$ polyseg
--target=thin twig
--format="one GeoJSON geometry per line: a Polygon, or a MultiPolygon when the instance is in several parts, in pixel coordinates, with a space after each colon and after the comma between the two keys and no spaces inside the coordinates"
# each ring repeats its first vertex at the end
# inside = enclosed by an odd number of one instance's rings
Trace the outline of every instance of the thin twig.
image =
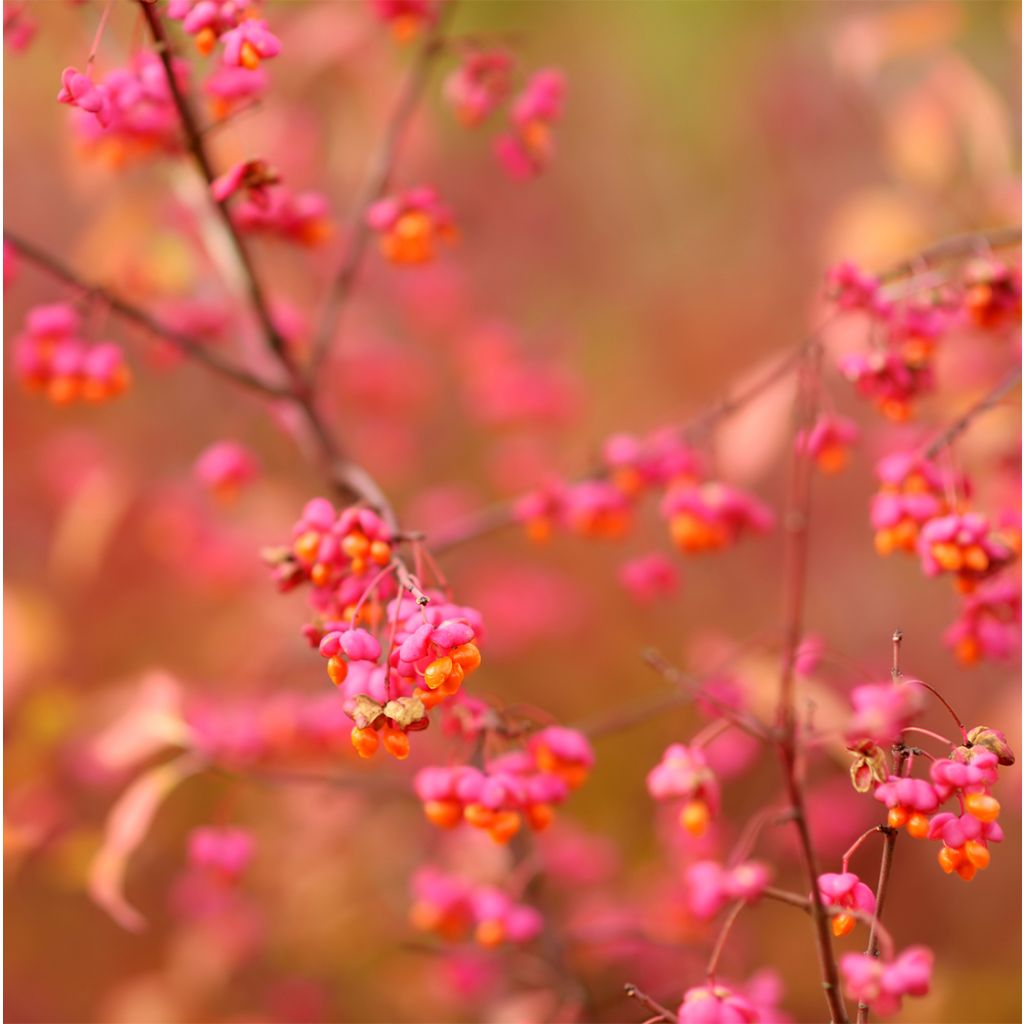
{"type": "Polygon", "coordinates": [[[998,406],[1002,399],[1021,386],[1021,366],[1016,366],[1009,374],[993,388],[974,403],[925,448],[923,455],[924,460],[931,460],[943,450],[957,440],[961,434],[965,432],[979,416],[998,406]]]}
{"type": "Polygon", "coordinates": [[[625,994],[636,1001],[656,1015],[653,1021],[662,1021],[674,1024],[678,1019],[676,1014],[656,1001],[632,983],[627,983],[624,987],[625,994]]]}
{"type": "MultiPolygon", "coordinates": [[[[643,653],[644,662],[680,689],[675,703],[687,703],[700,699],[712,706],[720,715],[738,728],[762,742],[769,738],[769,732],[765,725],[752,715],[730,706],[702,688],[703,684],[701,680],[690,677],[666,661],[660,653],[654,650],[648,650],[643,653]]],[[[629,725],[637,724],[647,718],[652,717],[661,710],[653,708],[639,709],[631,716],[629,712],[619,713],[619,719],[607,719],[596,728],[591,726],[590,734],[609,732],[621,727],[623,719],[629,725]]]]}
{"type": "MultiPolygon", "coordinates": [[[[813,332],[787,351],[758,378],[741,390],[725,396],[680,427],[681,436],[692,439],[699,438],[715,426],[746,408],[801,364],[810,348],[819,343],[821,331],[831,324],[839,313],[831,313],[813,332]]],[[[879,275],[882,281],[892,281],[913,273],[920,267],[922,259],[933,262],[970,255],[983,247],[987,249],[1007,248],[1020,244],[1021,230],[1018,226],[956,236],[942,241],[907,260],[901,262],[879,275]]],[[[436,553],[474,540],[516,524],[515,500],[484,507],[448,529],[439,531],[430,538],[431,549],[436,553]]],[[[589,479],[600,478],[607,474],[603,468],[597,468],[585,476],[589,479]]]]}
{"type": "Polygon", "coordinates": [[[1021,245],[1021,227],[1013,226],[966,233],[944,239],[932,246],[921,251],[913,257],[893,266],[880,275],[881,281],[889,281],[916,273],[922,264],[930,264],[978,255],[992,249],[1009,248],[1021,245]]]}
{"type": "MultiPolygon", "coordinates": [[[[783,780],[797,832],[802,863],[811,891],[810,907],[823,986],[831,1020],[835,1024],[845,1024],[848,1020],[839,985],[838,971],[825,909],[817,881],[819,870],[808,822],[803,789],[799,776],[795,689],[795,660],[803,631],[808,569],[809,531],[813,470],[811,460],[794,445],[785,518],[787,528],[783,649],[776,720],[779,733],[778,748],[783,774],[783,780]]],[[[816,345],[807,349],[802,362],[796,430],[808,430],[816,418],[819,404],[821,347],[816,345]]]]}
{"type": "Polygon", "coordinates": [[[718,966],[728,938],[738,916],[747,904],[747,900],[739,899],[734,904],[724,921],[710,956],[706,971],[708,986],[714,988],[718,966]]]}
{"type": "Polygon", "coordinates": [[[259,322],[267,344],[298,384],[297,371],[283,336],[275,325],[261,284],[246,246],[231,215],[227,200],[217,201],[210,189],[216,177],[211,160],[206,150],[202,131],[188,98],[181,89],[174,68],[174,50],[154,0],[138,0],[153,41],[155,49],[163,65],[169,90],[177,112],[187,147],[206,185],[211,205],[215,208],[235,252],[245,283],[252,309],[259,322]]]}
{"type": "Polygon", "coordinates": [[[313,343],[309,371],[310,380],[314,377],[326,356],[337,331],[343,310],[353,290],[370,238],[370,228],[366,221],[366,214],[370,206],[384,195],[390,184],[399,151],[407,129],[426,87],[434,59],[444,49],[444,29],[454,10],[456,0],[448,0],[442,6],[414,58],[391,113],[380,145],[374,156],[361,193],[353,208],[345,239],[345,251],[329,290],[324,310],[313,343]]]}
{"type": "MultiPolygon", "coordinates": [[[[828,918],[843,916],[851,917],[875,930],[886,946],[886,951],[890,956],[894,950],[894,943],[891,935],[878,919],[877,912],[873,914],[854,908],[837,905],[830,905],[824,909],[828,918]]],[[[808,898],[795,893],[769,886],[761,890],[761,896],[796,907],[808,913],[812,912],[812,901],[808,898]]]]}
{"type": "Polygon", "coordinates": [[[247,370],[224,359],[201,342],[160,322],[146,311],[105,288],[84,280],[71,268],[20,235],[5,228],[3,235],[5,242],[15,247],[21,255],[54,277],[86,295],[100,300],[112,311],[124,319],[138,326],[153,336],[170,344],[185,355],[236,384],[270,397],[289,397],[289,389],[262,379],[247,370]]]}
{"type": "MultiPolygon", "coordinates": [[[[887,895],[896,845],[899,833],[897,829],[886,829],[880,861],[878,882],[876,886],[874,920],[870,927],[868,941],[865,952],[868,956],[879,957],[879,946],[876,933],[887,895]]],[[[891,678],[893,686],[901,685],[902,674],[901,661],[902,630],[896,628],[892,635],[892,655],[891,678]]],[[[908,755],[907,748],[902,744],[898,744],[893,747],[894,764],[894,775],[902,778],[908,755]]],[[[869,1006],[863,1002],[858,1002],[857,1024],[867,1024],[869,1010],[869,1006]]]]}

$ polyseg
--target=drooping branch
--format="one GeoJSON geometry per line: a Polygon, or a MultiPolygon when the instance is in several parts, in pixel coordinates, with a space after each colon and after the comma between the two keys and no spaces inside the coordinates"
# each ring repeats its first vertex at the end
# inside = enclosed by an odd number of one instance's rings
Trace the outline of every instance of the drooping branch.
{"type": "Polygon", "coordinates": [[[383,197],[391,182],[400,149],[413,115],[424,93],[434,61],[444,46],[444,31],[454,11],[456,0],[448,0],[441,5],[434,23],[427,32],[413,60],[390,115],[379,147],[374,155],[362,190],[353,208],[344,242],[346,248],[329,289],[324,310],[313,343],[309,375],[314,376],[327,354],[339,325],[342,313],[355,285],[370,238],[370,230],[366,220],[367,211],[372,204],[383,197]]]}
{"type": "Polygon", "coordinates": [[[168,343],[189,358],[236,384],[272,398],[283,398],[291,395],[288,388],[264,380],[249,371],[226,360],[201,342],[160,322],[150,313],[103,287],[84,280],[71,268],[20,235],[4,228],[4,241],[11,245],[24,257],[47,273],[85,295],[98,299],[121,318],[136,325],[155,338],[168,343]]]}

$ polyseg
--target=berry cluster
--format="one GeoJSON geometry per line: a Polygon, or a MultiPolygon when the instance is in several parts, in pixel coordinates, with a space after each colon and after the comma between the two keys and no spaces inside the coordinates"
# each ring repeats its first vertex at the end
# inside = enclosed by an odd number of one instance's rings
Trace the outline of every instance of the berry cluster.
{"type": "Polygon", "coordinates": [[[424,867],[417,871],[412,880],[413,904],[410,911],[410,921],[416,930],[432,933],[449,942],[459,942],[471,935],[478,945],[490,949],[506,944],[524,944],[539,936],[543,926],[541,915],[535,908],[515,901],[508,893],[494,886],[476,885],[456,876],[448,875],[433,867],[424,867]]]}
{"type": "Polygon", "coordinates": [[[921,997],[929,993],[934,956],[930,950],[922,946],[915,946],[907,949],[894,959],[884,960],[861,953],[848,953],[841,958],[839,965],[843,978],[847,995],[852,999],[870,1006],[879,1015],[885,1016],[900,1012],[903,996],[921,997]]]}
{"type": "Polygon", "coordinates": [[[647,789],[652,798],[659,801],[684,800],[679,815],[679,823],[691,836],[698,837],[705,833],[712,818],[719,812],[720,796],[718,780],[708,764],[705,752],[699,747],[673,744],[665,750],[660,761],[647,775],[647,789]]]}
{"type": "MultiPolygon", "coordinates": [[[[905,829],[912,838],[940,840],[944,843],[937,858],[943,870],[969,880],[990,864],[989,842],[1000,842],[1004,835],[997,821],[1001,807],[990,791],[997,779],[999,765],[1013,765],[1014,756],[1001,732],[984,726],[965,732],[963,744],[952,749],[948,758],[932,761],[928,779],[888,773],[880,746],[899,743],[914,714],[919,711],[921,687],[910,681],[901,684],[860,686],[852,692],[855,718],[846,731],[847,741],[857,756],[853,771],[855,788],[863,792],[874,789],[874,798],[886,806],[888,828],[905,829]],[[959,802],[960,813],[936,812],[941,805],[954,798],[959,802]]],[[[826,876],[830,888],[821,887],[826,902],[835,903],[837,894],[855,902],[843,904],[871,913],[874,895],[850,873],[843,874],[826,876]]]]}
{"type": "Polygon", "coordinates": [[[557,527],[588,537],[618,539],[631,529],[634,505],[649,491],[662,492],[661,515],[667,520],[670,537],[681,552],[691,554],[727,548],[747,532],[762,533],[771,529],[775,521],[770,509],[755,497],[722,481],[706,479],[699,455],[681,441],[676,431],[664,428],[641,440],[625,434],[612,436],[603,447],[603,476],[569,484],[558,481],[520,498],[514,512],[532,541],[545,541],[557,527]]]}
{"type": "Polygon", "coordinates": [[[771,878],[771,870],[767,865],[756,861],[747,861],[728,868],[715,860],[705,860],[693,863],[687,868],[685,877],[688,893],[688,904],[692,914],[701,919],[708,919],[716,915],[726,904],[739,900],[752,903],[761,895],[771,878]]]}
{"type": "Polygon", "coordinates": [[[205,449],[196,460],[194,471],[196,478],[219,500],[227,502],[234,500],[242,489],[252,482],[260,473],[259,463],[249,450],[238,442],[224,440],[216,442],[205,449]]]}
{"type": "Polygon", "coordinates": [[[941,515],[928,521],[921,530],[918,545],[923,570],[929,577],[945,573],[953,575],[960,590],[965,593],[973,592],[978,582],[997,572],[1019,554],[998,532],[992,530],[988,517],[975,513],[941,515]]]}
{"type": "Polygon", "coordinates": [[[473,127],[482,123],[506,100],[512,88],[511,76],[515,61],[511,54],[503,50],[474,50],[466,56],[458,68],[449,75],[445,82],[445,97],[452,106],[460,122],[467,127],[473,127]]]}
{"type": "MultiPolygon", "coordinates": [[[[177,112],[163,63],[154,53],[143,51],[134,56],[125,68],[114,68],[96,83],[88,75],[69,67],[62,74],[58,101],[75,108],[74,128],[84,151],[95,155],[111,166],[119,166],[129,159],[181,152],[180,129],[177,112]]],[[[189,68],[184,61],[175,60],[173,66],[177,85],[183,90],[187,88],[189,68]]]]}
{"type": "Polygon", "coordinates": [[[856,423],[847,418],[835,415],[821,415],[808,430],[802,430],[797,434],[796,443],[797,451],[813,459],[822,473],[833,474],[840,472],[848,463],[851,449],[859,440],[860,430],[856,423]]]}
{"type": "Polygon", "coordinates": [[[777,1006],[781,995],[781,984],[777,975],[768,969],[755,974],[743,985],[726,985],[709,980],[708,984],[687,989],[677,1012],[678,1024],[756,1024],[760,1022],[787,1022],[792,1019],[777,1006]]]}
{"type": "Polygon", "coordinates": [[[857,921],[855,914],[841,912],[847,910],[867,915],[873,915],[875,911],[876,901],[874,892],[853,873],[845,870],[841,873],[825,873],[818,876],[818,886],[823,906],[839,908],[840,912],[833,915],[830,922],[833,934],[837,937],[845,936],[855,928],[857,921]]]}
{"type": "Polygon", "coordinates": [[[252,858],[254,851],[254,842],[251,834],[239,828],[221,827],[203,827],[192,831],[188,839],[188,861],[190,865],[223,884],[232,884],[242,875],[252,858]]]}
{"type": "Polygon", "coordinates": [[[583,784],[593,764],[593,753],[585,737],[574,730],[558,727],[549,727],[531,736],[525,748],[493,758],[483,770],[467,765],[426,767],[416,774],[414,785],[417,794],[423,802],[424,813],[431,822],[441,828],[453,828],[463,822],[487,832],[496,843],[506,843],[519,832],[524,821],[536,832],[545,828],[553,821],[555,806],[564,802],[572,790],[583,784]]]}
{"type": "Polygon", "coordinates": [[[457,234],[451,213],[441,200],[436,190],[427,186],[419,186],[380,200],[370,206],[366,214],[366,222],[379,237],[380,250],[387,260],[398,266],[417,266],[433,261],[439,242],[452,243],[457,234]]]}
{"type": "Polygon", "coordinates": [[[330,238],[333,229],[328,217],[327,201],[320,193],[312,192],[294,194],[280,184],[280,176],[265,160],[251,159],[237,164],[211,183],[211,192],[217,201],[222,203],[243,191],[244,199],[233,208],[232,217],[240,231],[248,233],[262,233],[307,246],[319,245],[330,238]]]}
{"type": "Polygon", "coordinates": [[[1019,580],[1002,576],[982,583],[965,597],[959,617],[946,632],[944,640],[961,664],[970,666],[983,659],[1004,659],[1009,657],[1019,648],[1021,612],[1021,588],[1019,580]]]}
{"type": "Polygon", "coordinates": [[[436,0],[371,0],[371,6],[378,19],[389,26],[396,41],[403,44],[412,41],[427,27],[433,24],[437,19],[438,7],[436,0]]]}
{"type": "Polygon", "coordinates": [[[280,40],[271,33],[265,21],[256,17],[254,5],[233,0],[169,0],[166,13],[169,18],[180,21],[185,32],[194,37],[196,49],[204,56],[211,54],[219,44],[222,48],[222,61],[224,65],[253,71],[260,66],[261,61],[277,56],[281,50],[280,40]]]}
{"type": "Polygon", "coordinates": [[[565,79],[561,72],[553,69],[543,69],[534,73],[512,105],[509,118],[510,130],[497,138],[494,145],[495,154],[506,173],[514,180],[524,180],[534,177],[546,168],[553,157],[554,147],[550,127],[561,118],[564,103],[565,79]]]}
{"type": "Polygon", "coordinates": [[[881,459],[874,469],[881,485],[871,500],[870,519],[875,531],[874,544],[879,554],[888,555],[895,551],[916,553],[919,533],[923,525],[946,511],[941,474],[935,465],[912,452],[895,452],[881,459]]]}
{"type": "Polygon", "coordinates": [[[327,673],[343,697],[345,710],[354,723],[350,739],[361,757],[370,758],[381,746],[398,759],[409,755],[408,734],[429,727],[428,711],[457,694],[466,676],[477,669],[482,659],[477,645],[483,626],[476,610],[453,604],[441,591],[421,592],[410,576],[400,586],[393,577],[408,571],[394,553],[394,538],[388,525],[373,510],[355,506],[338,512],[328,500],[320,498],[308,502],[293,529],[291,546],[263,551],[280,590],[286,591],[307,583],[311,585],[309,600],[316,617],[302,631],[327,661],[327,673]],[[414,601],[406,596],[409,589],[419,594],[414,601]]]}
{"type": "MultiPolygon", "coordinates": [[[[897,551],[916,554],[926,576],[951,576],[964,599],[961,616],[946,634],[946,641],[963,665],[972,665],[984,657],[1004,658],[1019,644],[1020,581],[1005,579],[1001,572],[1021,555],[1020,515],[1004,512],[994,520],[982,513],[950,509],[941,472],[934,463],[913,452],[893,452],[875,466],[881,487],[871,500],[870,513],[876,551],[885,556],[897,551]]],[[[951,490],[970,493],[970,482],[961,478],[951,490]]]]}
{"type": "Polygon", "coordinates": [[[131,375],[119,346],[110,342],[91,344],[82,339],[80,318],[75,309],[67,303],[33,307],[28,313],[24,329],[15,341],[13,359],[15,372],[28,391],[40,392],[55,405],[64,406],[80,401],[101,402],[120,396],[130,384],[131,375]]]}

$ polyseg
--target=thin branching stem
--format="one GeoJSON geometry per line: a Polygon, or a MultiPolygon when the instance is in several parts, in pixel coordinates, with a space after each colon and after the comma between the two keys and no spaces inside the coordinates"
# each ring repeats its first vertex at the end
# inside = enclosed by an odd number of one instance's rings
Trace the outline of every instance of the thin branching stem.
{"type": "Polygon", "coordinates": [[[226,360],[204,343],[162,323],[147,311],[103,287],[85,280],[66,264],[17,233],[5,228],[3,235],[5,242],[13,246],[24,258],[83,295],[99,301],[123,319],[135,325],[154,338],[169,344],[186,356],[212,372],[254,392],[273,398],[287,398],[290,394],[290,389],[262,379],[249,371],[226,360]]]}
{"type": "Polygon", "coordinates": [[[675,1024],[678,1018],[673,1012],[655,1000],[645,992],[632,983],[627,983],[624,987],[625,994],[656,1015],[647,1024],[654,1022],[668,1022],[668,1024],[675,1024]]]}
{"type": "Polygon", "coordinates": [[[455,0],[447,0],[441,7],[433,24],[426,34],[413,60],[387,122],[382,140],[374,155],[361,193],[353,208],[344,242],[345,250],[330,286],[324,310],[313,342],[309,373],[310,380],[314,377],[325,359],[336,336],[344,309],[353,291],[370,239],[370,229],[366,219],[367,211],[373,203],[383,197],[391,182],[399,152],[414,113],[425,91],[435,59],[444,49],[444,33],[455,7],[455,0]]]}
{"type": "Polygon", "coordinates": [[[934,459],[939,453],[952,444],[983,414],[999,406],[1003,399],[1021,386],[1021,366],[1015,366],[997,385],[970,406],[924,449],[923,458],[927,460],[934,459]]]}
{"type": "MultiPolygon", "coordinates": [[[[848,1019],[840,990],[837,966],[825,909],[817,881],[819,869],[808,821],[800,769],[795,691],[795,669],[796,653],[803,634],[809,557],[809,533],[813,471],[812,460],[794,444],[784,522],[787,530],[784,587],[783,647],[776,721],[779,736],[777,746],[782,768],[784,788],[792,811],[802,866],[811,892],[810,908],[821,977],[832,1024],[847,1024],[848,1019]]],[[[821,346],[815,345],[806,350],[801,367],[796,430],[809,430],[817,416],[820,396],[821,346]]]]}
{"type": "Polygon", "coordinates": [[[216,177],[212,161],[207,151],[203,132],[189,100],[180,85],[174,69],[175,56],[171,42],[155,2],[151,0],[138,0],[156,52],[164,67],[169,90],[177,112],[187,148],[206,186],[210,202],[221,222],[234,250],[245,285],[252,311],[258,320],[267,345],[297,383],[296,368],[284,338],[274,323],[264,291],[245,243],[231,215],[227,200],[217,201],[210,188],[216,177]]]}

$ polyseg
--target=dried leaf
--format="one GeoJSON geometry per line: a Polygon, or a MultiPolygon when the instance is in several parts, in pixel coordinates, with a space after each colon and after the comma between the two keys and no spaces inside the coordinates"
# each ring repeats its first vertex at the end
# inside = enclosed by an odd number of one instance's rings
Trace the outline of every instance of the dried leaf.
{"type": "Polygon", "coordinates": [[[345,711],[351,717],[358,728],[366,728],[372,725],[384,711],[381,705],[365,694],[359,694],[345,705],[345,711]]]}
{"type": "Polygon", "coordinates": [[[421,699],[415,696],[408,696],[389,701],[383,709],[384,714],[398,726],[404,728],[408,727],[425,718],[426,714],[426,709],[421,699]]]}
{"type": "Polygon", "coordinates": [[[152,769],[139,777],[127,788],[108,815],[103,842],[90,867],[88,889],[91,898],[127,930],[137,932],[145,929],[146,921],[128,902],[123,889],[129,859],[145,838],[159,806],[180,783],[201,769],[203,763],[191,753],[152,769]]]}
{"type": "Polygon", "coordinates": [[[1000,731],[987,726],[979,726],[972,729],[968,734],[968,741],[971,747],[981,747],[990,751],[997,756],[999,765],[1012,766],[1015,762],[1015,755],[1004,734],[1000,731]]]}
{"type": "Polygon", "coordinates": [[[181,686],[175,677],[165,672],[151,672],[142,679],[135,698],[127,710],[94,739],[89,749],[90,754],[102,766],[113,771],[119,771],[133,766],[170,746],[186,746],[189,740],[189,730],[184,718],[181,686]]]}
{"type": "Polygon", "coordinates": [[[887,761],[883,750],[874,744],[870,744],[864,748],[855,752],[856,756],[850,768],[851,781],[854,788],[857,792],[864,793],[870,791],[874,783],[882,783],[887,780],[889,773],[887,761]]]}

